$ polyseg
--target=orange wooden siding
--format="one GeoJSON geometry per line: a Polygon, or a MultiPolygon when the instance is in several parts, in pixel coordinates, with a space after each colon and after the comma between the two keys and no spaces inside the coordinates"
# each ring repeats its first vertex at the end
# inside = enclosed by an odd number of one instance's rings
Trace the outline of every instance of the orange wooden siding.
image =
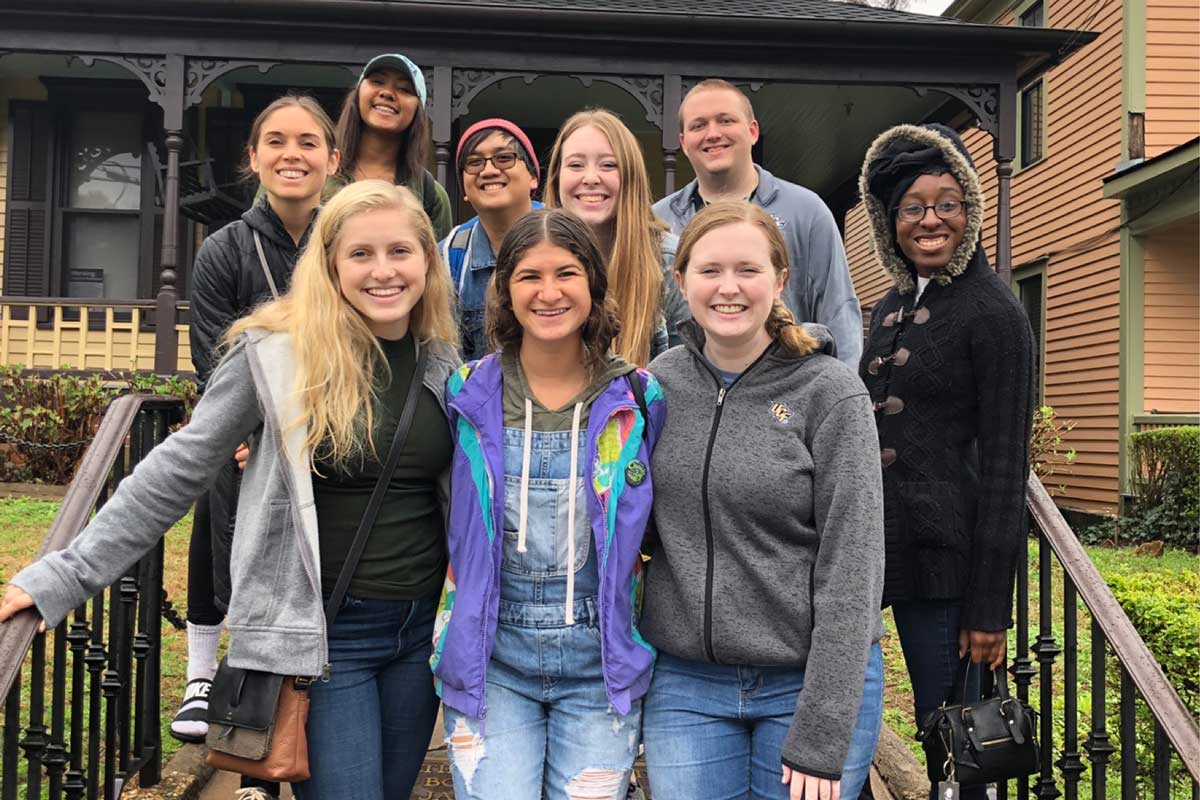
{"type": "Polygon", "coordinates": [[[875,257],[870,234],[870,225],[863,206],[860,202],[846,214],[844,230],[845,246],[853,284],[865,317],[870,310],[891,287],[891,282],[875,257]]]}
{"type": "Polygon", "coordinates": [[[1146,0],[1147,17],[1145,138],[1147,158],[1152,158],[1188,141],[1200,134],[1200,4],[1195,0],[1146,0]]]}
{"type": "Polygon", "coordinates": [[[1197,263],[1199,218],[1194,217],[1165,231],[1156,232],[1144,240],[1144,406],[1145,412],[1174,413],[1200,413],[1200,352],[1196,349],[1200,338],[1200,268],[1197,263]]]}

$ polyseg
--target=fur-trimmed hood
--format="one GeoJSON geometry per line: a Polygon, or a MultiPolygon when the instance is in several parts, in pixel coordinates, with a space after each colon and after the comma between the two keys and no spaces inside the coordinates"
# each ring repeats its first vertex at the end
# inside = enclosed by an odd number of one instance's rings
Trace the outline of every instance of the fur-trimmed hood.
{"type": "Polygon", "coordinates": [[[914,269],[896,245],[893,214],[887,206],[889,198],[881,198],[870,191],[868,174],[872,166],[899,140],[906,140],[927,147],[936,147],[962,189],[967,207],[967,226],[962,240],[944,270],[932,277],[941,285],[949,284],[953,278],[963,273],[976,255],[983,256],[981,241],[985,203],[978,175],[964,144],[955,132],[942,125],[921,126],[904,124],[893,127],[877,137],[867,151],[860,177],[859,189],[871,224],[871,233],[874,249],[880,262],[901,295],[915,291],[914,269]]]}

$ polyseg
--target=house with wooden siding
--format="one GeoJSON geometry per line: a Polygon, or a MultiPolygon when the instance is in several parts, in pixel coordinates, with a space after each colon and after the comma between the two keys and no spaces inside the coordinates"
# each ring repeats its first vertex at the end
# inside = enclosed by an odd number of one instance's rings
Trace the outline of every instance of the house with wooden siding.
{"type": "MultiPolygon", "coordinates": [[[[1017,154],[1011,168],[1012,286],[1028,312],[1041,352],[1041,398],[1074,427],[1064,438],[1078,458],[1055,479],[1065,487],[1056,499],[1062,508],[1094,514],[1117,511],[1127,484],[1126,445],[1130,432],[1159,425],[1200,422],[1200,206],[1197,180],[1200,149],[1200,6],[1193,0],[957,0],[945,14],[958,19],[1017,27],[1048,25],[1094,32],[1098,38],[1075,57],[1016,87],[1017,154]]],[[[863,209],[855,207],[846,217],[846,243],[860,300],[866,310],[887,290],[886,282],[872,255],[863,209]]],[[[989,135],[969,129],[963,135],[980,170],[989,204],[984,244],[996,264],[997,172],[989,135]]]]}
{"type": "MultiPolygon", "coordinates": [[[[208,232],[238,214],[247,199],[233,182],[251,120],[272,98],[290,89],[305,89],[334,113],[364,63],[376,53],[402,50],[422,66],[429,87],[433,158],[429,166],[454,198],[460,196],[450,158],[459,131],[480,118],[501,115],[520,121],[540,151],[548,148],[561,121],[584,106],[607,106],[623,117],[642,144],[656,193],[668,193],[692,177],[685,158],[680,158],[676,112],[682,94],[698,80],[717,74],[743,86],[755,102],[763,134],[755,156],[771,172],[816,190],[841,218],[854,201],[854,180],[863,151],[878,131],[898,122],[964,115],[979,121],[1001,160],[1016,157],[1016,115],[1010,99],[1020,82],[1034,80],[1091,40],[1090,33],[1040,27],[1022,28],[919,15],[825,0],[661,0],[649,6],[635,0],[527,0],[412,3],[401,0],[316,0],[282,5],[274,0],[110,0],[104,3],[6,0],[0,8],[0,360],[36,369],[187,371],[188,272],[193,252],[208,232]]],[[[995,233],[1002,253],[1009,238],[1008,205],[1002,200],[995,233]]]]}

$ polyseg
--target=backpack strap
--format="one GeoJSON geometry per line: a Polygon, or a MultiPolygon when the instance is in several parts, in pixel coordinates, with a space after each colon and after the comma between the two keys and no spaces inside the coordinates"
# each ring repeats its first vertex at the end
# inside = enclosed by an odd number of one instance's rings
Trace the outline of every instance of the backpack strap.
{"type": "Polygon", "coordinates": [[[644,441],[648,441],[649,417],[648,406],[645,397],[644,387],[636,369],[626,374],[627,380],[629,381],[636,405],[643,417],[644,423],[642,437],[644,441]]]}
{"type": "Polygon", "coordinates": [[[475,226],[465,224],[455,228],[451,235],[446,240],[443,255],[457,293],[461,295],[464,282],[466,249],[475,226]]]}
{"type": "Polygon", "coordinates": [[[426,213],[432,221],[436,208],[436,203],[438,198],[435,180],[430,171],[426,169],[423,173],[421,184],[421,198],[424,209],[426,213]]]}

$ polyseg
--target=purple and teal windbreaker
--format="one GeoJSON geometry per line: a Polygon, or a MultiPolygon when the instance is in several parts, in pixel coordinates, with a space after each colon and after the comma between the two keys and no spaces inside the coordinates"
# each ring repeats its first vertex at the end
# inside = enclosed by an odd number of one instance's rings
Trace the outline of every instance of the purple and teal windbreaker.
{"type": "MultiPolygon", "coordinates": [[[[451,374],[447,389],[447,411],[455,442],[451,476],[451,501],[447,528],[450,564],[435,625],[432,664],[439,694],[448,706],[477,719],[486,716],[485,678],[497,628],[500,572],[503,545],[504,487],[502,376],[500,356],[494,353],[451,374]]],[[[651,511],[654,484],[649,473],[650,456],[665,419],[666,410],[660,385],[649,373],[639,369],[615,380],[592,402],[587,429],[585,472],[593,540],[598,559],[600,584],[598,602],[604,680],[609,700],[619,714],[626,714],[648,688],[656,650],[637,631],[643,568],[639,550],[651,511]],[[649,431],[635,401],[629,380],[641,380],[649,417],[649,431]]]]}

